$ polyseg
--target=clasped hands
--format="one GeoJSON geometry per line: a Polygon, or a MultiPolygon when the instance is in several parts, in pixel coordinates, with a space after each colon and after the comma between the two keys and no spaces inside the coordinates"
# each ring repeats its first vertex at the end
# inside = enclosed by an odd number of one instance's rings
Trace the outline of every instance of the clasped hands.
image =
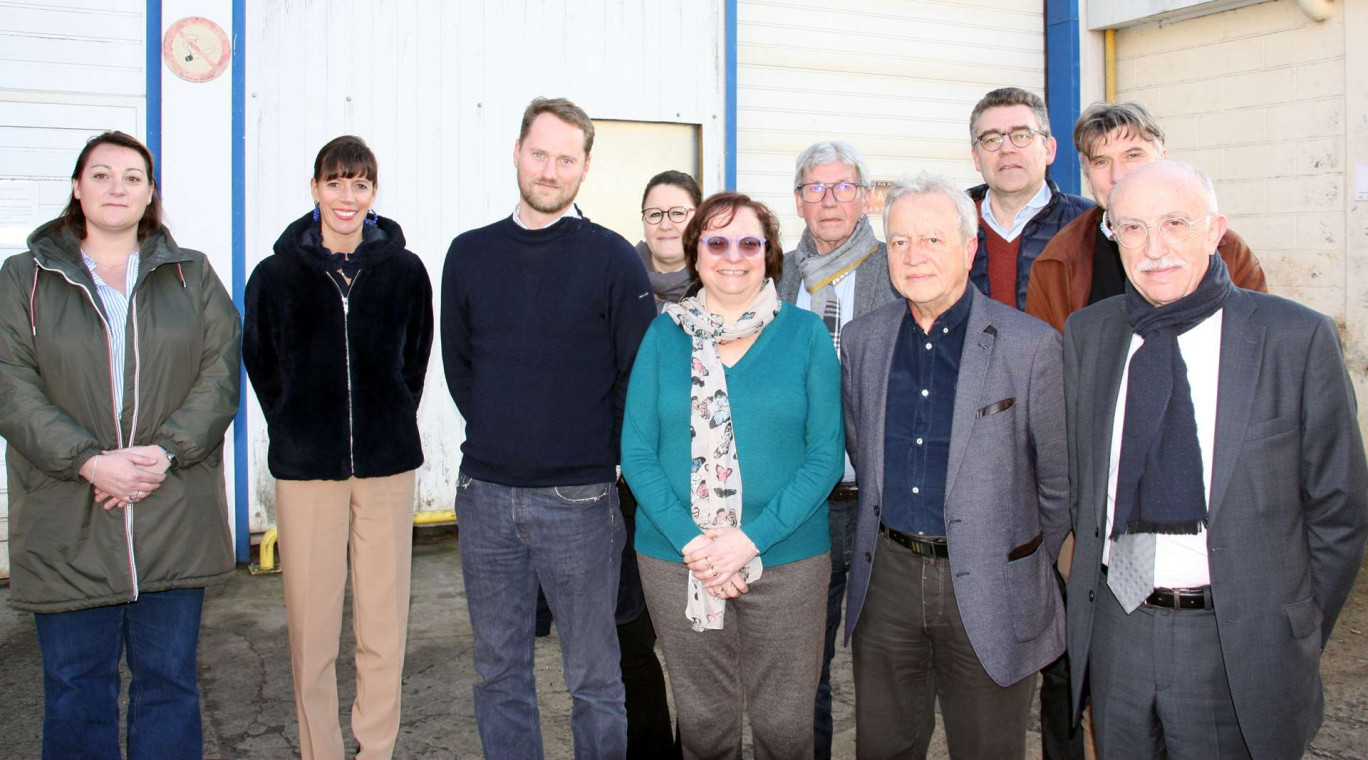
{"type": "Polygon", "coordinates": [[[107,510],[136,503],[157,489],[165,479],[165,473],[169,466],[165,453],[156,445],[145,445],[105,451],[87,461],[81,468],[80,473],[94,487],[94,499],[107,510]]]}
{"type": "Polygon", "coordinates": [[[748,592],[748,587],[739,571],[759,553],[757,547],[740,529],[732,527],[720,527],[706,530],[683,547],[683,559],[695,578],[704,584],[707,591],[715,597],[731,599],[748,592]]]}

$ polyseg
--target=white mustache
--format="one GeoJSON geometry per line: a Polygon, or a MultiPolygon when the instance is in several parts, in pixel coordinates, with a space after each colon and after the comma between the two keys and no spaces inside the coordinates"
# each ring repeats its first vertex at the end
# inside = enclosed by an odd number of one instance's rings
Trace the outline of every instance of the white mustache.
{"type": "Polygon", "coordinates": [[[1179,268],[1186,269],[1188,266],[1187,262],[1179,258],[1166,256],[1159,259],[1146,259],[1140,262],[1137,268],[1138,272],[1145,272],[1173,268],[1179,268]]]}

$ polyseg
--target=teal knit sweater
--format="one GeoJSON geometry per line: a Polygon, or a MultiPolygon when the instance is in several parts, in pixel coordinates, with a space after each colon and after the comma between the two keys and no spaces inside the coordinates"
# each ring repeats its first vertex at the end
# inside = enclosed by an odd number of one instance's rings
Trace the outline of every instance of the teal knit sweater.
{"type": "MultiPolygon", "coordinates": [[[[827,496],[844,471],[840,365],[827,331],[816,314],[786,304],[738,363],[726,371],[743,494],[742,531],[756,544],[765,566],[796,562],[830,550],[827,496]]],[[[691,341],[681,328],[663,314],[652,323],[639,348],[628,389],[622,436],[622,471],[639,504],[635,539],[637,552],[663,560],[682,562],[682,548],[701,532],[689,514],[691,341]]]]}

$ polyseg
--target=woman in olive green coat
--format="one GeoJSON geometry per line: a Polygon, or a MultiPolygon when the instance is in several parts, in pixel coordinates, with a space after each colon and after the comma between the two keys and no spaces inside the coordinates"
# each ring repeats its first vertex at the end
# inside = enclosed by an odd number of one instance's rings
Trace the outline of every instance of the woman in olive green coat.
{"type": "Polygon", "coordinates": [[[10,257],[0,269],[0,423],[0,433],[8,442],[12,603],[35,614],[44,670],[44,758],[119,758],[119,661],[125,649],[131,677],[127,734],[128,758],[202,757],[195,648],[204,586],[228,580],[234,566],[222,467],[223,436],[238,407],[240,329],[236,310],[203,253],[180,248],[161,224],[150,153],[135,138],[111,131],[93,138],[80,154],[72,180],[72,197],[63,215],[32,233],[27,254],[10,257]]]}

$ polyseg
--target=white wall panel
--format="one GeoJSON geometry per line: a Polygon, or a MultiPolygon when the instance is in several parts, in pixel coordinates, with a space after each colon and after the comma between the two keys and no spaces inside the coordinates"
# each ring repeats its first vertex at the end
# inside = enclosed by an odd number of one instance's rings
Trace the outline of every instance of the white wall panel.
{"type": "MultiPolygon", "coordinates": [[[[311,206],[308,185],[316,150],[337,134],[355,134],[365,138],[380,159],[378,210],[404,227],[409,246],[427,265],[436,291],[446,250],[453,236],[510,214],[518,198],[511,156],[523,107],[536,95],[570,97],[595,118],[700,124],[704,190],[721,189],[723,165],[722,3],[675,0],[656,2],[517,0],[500,3],[451,3],[422,0],[283,0],[248,4],[247,134],[248,272],[268,253],[281,230],[311,206]]],[[[451,508],[464,428],[445,388],[438,344],[434,351],[419,419],[427,461],[418,477],[418,510],[451,508]]],[[[266,428],[254,396],[248,391],[254,531],[274,521],[272,485],[265,465],[266,428]],[[261,525],[256,517],[258,505],[271,510],[261,525]]],[[[614,179],[591,170],[585,186],[614,179]]]]}
{"type": "MultiPolygon", "coordinates": [[[[73,163],[87,137],[108,129],[120,129],[145,138],[143,56],[144,1],[140,0],[54,0],[41,4],[0,1],[0,131],[0,259],[24,250],[27,236],[38,225],[58,214],[68,198],[73,163]]],[[[0,478],[0,578],[9,577],[8,538],[8,499],[6,483],[0,478]]],[[[5,442],[0,438],[0,458],[5,454],[5,442]]]]}
{"type": "Polygon", "coordinates": [[[847,139],[861,151],[876,178],[890,179],[921,168],[943,172],[966,186],[981,182],[971,163],[967,121],[973,105],[990,89],[1012,85],[1044,92],[1043,4],[1037,0],[961,0],[953,3],[925,0],[854,0],[836,5],[818,0],[740,0],[738,17],[738,189],[763,199],[780,214],[785,248],[793,249],[803,229],[791,194],[796,155],[817,139],[847,139]]]}

